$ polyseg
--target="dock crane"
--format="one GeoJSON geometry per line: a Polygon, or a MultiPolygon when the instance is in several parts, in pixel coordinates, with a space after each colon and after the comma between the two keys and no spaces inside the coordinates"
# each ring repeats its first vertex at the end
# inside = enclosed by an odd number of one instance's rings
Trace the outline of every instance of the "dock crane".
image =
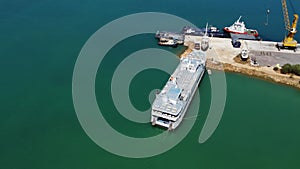
{"type": "MultiPolygon", "coordinates": [[[[285,24],[285,28],[288,32],[288,34],[280,44],[278,42],[277,46],[279,50],[282,48],[292,49],[296,51],[297,46],[297,42],[294,38],[295,35],[297,31],[296,29],[299,16],[293,11],[294,13],[294,18],[292,24],[292,26],[290,26],[290,23],[288,10],[286,0],[281,0],[282,2],[282,8],[284,19],[285,24]]],[[[293,6],[292,5],[293,10],[294,10],[293,6]]]]}

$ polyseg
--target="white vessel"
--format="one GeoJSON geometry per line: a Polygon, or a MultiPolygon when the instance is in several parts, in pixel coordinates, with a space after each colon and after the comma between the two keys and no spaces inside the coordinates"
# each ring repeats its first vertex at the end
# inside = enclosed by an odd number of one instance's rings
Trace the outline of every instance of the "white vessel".
{"type": "Polygon", "coordinates": [[[205,34],[202,38],[201,43],[201,50],[203,51],[207,51],[209,47],[209,37],[207,36],[208,24],[206,24],[206,29],[205,34]]]}
{"type": "Polygon", "coordinates": [[[209,69],[208,68],[207,72],[210,76],[212,73],[213,72],[209,69]]]}
{"type": "Polygon", "coordinates": [[[176,47],[178,45],[177,41],[173,40],[174,39],[160,38],[160,39],[158,43],[160,45],[167,46],[171,46],[176,47]]]}
{"type": "Polygon", "coordinates": [[[244,23],[240,21],[241,17],[241,15],[238,20],[234,22],[234,24],[228,27],[226,27],[225,26],[224,31],[229,33],[240,34],[251,35],[255,37],[258,37],[259,35],[257,30],[251,29],[247,29],[244,23]]]}
{"type": "Polygon", "coordinates": [[[181,59],[180,63],[165,85],[161,92],[157,94],[152,106],[151,117],[151,121],[152,125],[156,125],[164,127],[172,130],[179,126],[187,110],[195,92],[197,89],[200,81],[205,71],[205,64],[206,60],[205,53],[199,50],[194,50],[185,58],[181,59]]]}
{"type": "Polygon", "coordinates": [[[243,48],[241,52],[241,58],[244,62],[245,61],[247,60],[249,56],[248,53],[248,49],[244,48],[243,48]]]}
{"type": "Polygon", "coordinates": [[[203,51],[207,51],[209,47],[209,39],[206,35],[206,37],[204,36],[201,41],[201,50],[203,51]]]}
{"type": "Polygon", "coordinates": [[[157,30],[155,37],[159,40],[158,43],[160,45],[164,46],[168,46],[177,47],[177,45],[182,45],[184,42],[184,35],[180,33],[176,33],[161,31],[162,32],[158,31],[157,30]]]}

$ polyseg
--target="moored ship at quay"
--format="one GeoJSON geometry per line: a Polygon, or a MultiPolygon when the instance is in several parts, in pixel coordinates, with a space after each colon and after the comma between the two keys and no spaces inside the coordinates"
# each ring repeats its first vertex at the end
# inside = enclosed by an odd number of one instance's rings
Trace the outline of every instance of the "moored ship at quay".
{"type": "Polygon", "coordinates": [[[194,49],[186,58],[182,58],[178,66],[173,73],[159,94],[157,94],[152,106],[151,115],[151,121],[152,125],[160,126],[172,130],[176,129],[182,121],[184,117],[194,95],[202,78],[205,71],[206,58],[206,54],[200,50],[194,49]]]}
{"type": "Polygon", "coordinates": [[[240,17],[234,24],[228,27],[223,28],[223,31],[216,27],[212,26],[211,26],[204,28],[196,28],[188,26],[182,27],[184,28],[180,31],[182,32],[177,32],[157,31],[154,37],[158,39],[158,45],[177,47],[175,46],[180,45],[184,44],[185,38],[185,36],[199,36],[201,37],[206,36],[211,37],[226,38],[230,38],[234,41],[243,40],[261,40],[257,30],[251,29],[247,29],[244,23],[245,22],[240,21],[241,17],[240,17]]]}
{"type": "Polygon", "coordinates": [[[237,21],[233,22],[235,23],[228,27],[227,27],[224,28],[225,33],[226,32],[237,34],[241,34],[252,35],[256,37],[260,35],[259,34],[257,30],[251,29],[247,29],[244,22],[242,21],[240,21],[242,16],[240,16],[237,21]]]}

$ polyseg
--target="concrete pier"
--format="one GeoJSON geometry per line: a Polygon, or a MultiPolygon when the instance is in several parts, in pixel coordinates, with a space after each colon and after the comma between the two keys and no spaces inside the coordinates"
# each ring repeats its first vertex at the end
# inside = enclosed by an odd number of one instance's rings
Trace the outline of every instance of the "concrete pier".
{"type": "MultiPolygon", "coordinates": [[[[281,50],[279,51],[276,47],[277,42],[265,41],[239,40],[241,41],[241,48],[235,48],[232,46],[231,39],[225,38],[219,38],[209,37],[209,48],[207,52],[207,68],[212,69],[216,69],[228,71],[241,73],[265,79],[284,84],[290,85],[295,87],[300,88],[300,76],[293,75],[289,74],[282,74],[278,71],[274,71],[273,68],[278,65],[281,66],[287,63],[294,65],[295,64],[300,64],[300,46],[296,52],[292,50],[281,50]],[[252,66],[249,62],[241,63],[237,62],[237,57],[241,52],[242,48],[247,48],[249,52],[249,58],[255,58],[259,65],[260,66],[252,66]]],[[[193,48],[194,42],[201,41],[201,37],[197,36],[186,36],[184,44],[190,48],[193,48]]],[[[184,53],[186,56],[187,52],[184,53]]]]}

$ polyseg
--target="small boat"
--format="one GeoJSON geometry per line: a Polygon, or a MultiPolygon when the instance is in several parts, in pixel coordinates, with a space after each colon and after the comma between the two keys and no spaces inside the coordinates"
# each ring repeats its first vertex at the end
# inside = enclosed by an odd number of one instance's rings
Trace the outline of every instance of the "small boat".
{"type": "Polygon", "coordinates": [[[207,69],[207,72],[210,76],[212,73],[213,72],[209,69],[207,69]]]}
{"type": "Polygon", "coordinates": [[[160,39],[171,39],[176,40],[178,44],[183,44],[184,42],[184,35],[181,33],[168,32],[164,31],[157,31],[155,35],[155,38],[160,39]]]}
{"type": "Polygon", "coordinates": [[[201,43],[201,50],[203,51],[207,51],[209,47],[209,37],[207,35],[208,25],[207,23],[206,28],[205,34],[202,38],[201,43]]]}
{"type": "Polygon", "coordinates": [[[187,26],[185,26],[184,28],[183,26],[182,33],[185,35],[202,36],[204,36],[205,32],[207,32],[207,36],[212,37],[224,37],[224,35],[218,28],[213,26],[209,26],[208,28],[195,28],[187,26]]]}
{"type": "Polygon", "coordinates": [[[163,38],[160,38],[159,42],[157,43],[160,45],[164,46],[168,46],[177,47],[178,44],[176,40],[163,38]]]}
{"type": "Polygon", "coordinates": [[[247,60],[249,56],[248,53],[248,49],[244,48],[243,48],[241,52],[241,58],[244,62],[245,61],[247,60]]]}
{"type": "Polygon", "coordinates": [[[180,33],[176,33],[163,31],[157,31],[155,37],[156,38],[159,40],[158,43],[160,45],[164,46],[168,46],[177,47],[177,45],[182,45],[184,42],[184,35],[180,33]]]}
{"type": "Polygon", "coordinates": [[[259,36],[259,34],[257,30],[251,29],[247,29],[244,23],[240,21],[241,17],[241,15],[238,20],[232,25],[228,27],[226,27],[223,29],[225,32],[237,34],[242,34],[251,35],[257,37],[259,36]]]}

